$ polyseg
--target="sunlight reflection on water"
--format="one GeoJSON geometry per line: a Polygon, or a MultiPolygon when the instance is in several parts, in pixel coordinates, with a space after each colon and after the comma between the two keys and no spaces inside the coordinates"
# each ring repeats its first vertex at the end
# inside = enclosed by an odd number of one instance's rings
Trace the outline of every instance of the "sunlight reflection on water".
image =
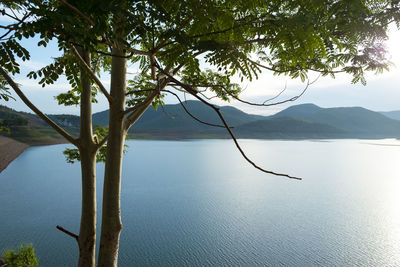
{"type": "MultiPolygon", "coordinates": [[[[120,266],[286,266],[400,266],[400,164],[400,141],[392,139],[384,140],[268,141],[256,140],[240,140],[247,154],[262,167],[303,177],[303,182],[262,174],[244,161],[230,140],[156,141],[129,141],[129,150],[124,161],[121,201],[124,227],[121,237],[120,266]]],[[[61,152],[66,145],[30,148],[0,175],[0,215],[0,250],[26,242],[33,242],[39,255],[41,266],[72,266],[76,261],[77,248],[74,242],[55,229],[56,223],[77,233],[79,227],[80,191],[79,165],[67,165],[61,152]]],[[[104,165],[98,164],[98,192],[102,192],[101,175],[104,165]]]]}

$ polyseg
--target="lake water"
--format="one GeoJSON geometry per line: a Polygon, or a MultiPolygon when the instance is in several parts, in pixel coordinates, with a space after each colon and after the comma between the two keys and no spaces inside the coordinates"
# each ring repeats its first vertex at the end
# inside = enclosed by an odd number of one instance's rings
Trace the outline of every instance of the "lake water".
{"type": "MultiPolygon", "coordinates": [[[[400,266],[400,140],[379,140],[281,141],[241,140],[244,149],[252,159],[265,168],[302,177],[303,181],[290,180],[261,173],[250,166],[239,154],[230,140],[171,141],[129,141],[129,150],[124,159],[122,194],[122,216],[124,228],[121,235],[119,266],[400,266]]],[[[57,224],[77,233],[79,227],[80,205],[80,177],[79,164],[67,164],[62,153],[66,145],[30,147],[0,174],[0,251],[26,243],[34,243],[40,266],[76,266],[77,248],[74,240],[56,229],[57,224]]],[[[98,180],[102,180],[103,165],[98,163],[98,180]]],[[[98,193],[102,192],[102,183],[98,182],[98,193]]]]}

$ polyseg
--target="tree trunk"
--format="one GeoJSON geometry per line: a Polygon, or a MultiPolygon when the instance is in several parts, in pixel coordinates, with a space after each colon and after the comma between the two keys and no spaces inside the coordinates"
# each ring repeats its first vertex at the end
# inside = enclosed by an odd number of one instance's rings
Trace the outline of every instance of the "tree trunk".
{"type": "MultiPolygon", "coordinates": [[[[85,71],[81,69],[81,84],[82,86],[80,110],[80,133],[79,146],[81,162],[82,186],[82,198],[80,230],[78,239],[79,251],[79,258],[78,267],[94,267],[95,265],[96,222],[96,156],[97,150],[96,145],[93,140],[92,120],[91,101],[92,103],[91,84],[90,79],[85,75],[85,71]]],[[[82,49],[78,49],[81,56],[90,67],[90,54],[82,49]]]]}
{"type": "Polygon", "coordinates": [[[81,219],[79,236],[78,240],[79,248],[79,260],[78,267],[95,267],[95,254],[96,232],[96,182],[95,173],[96,175],[95,161],[96,153],[91,153],[82,149],[81,150],[80,154],[81,158],[82,180],[82,198],[81,219]]]}
{"type": "Polygon", "coordinates": [[[126,74],[126,64],[125,53],[115,46],[112,50],[113,55],[112,59],[111,88],[110,93],[112,100],[110,107],[109,124],[109,136],[107,146],[107,153],[105,167],[103,194],[102,219],[99,255],[98,262],[98,266],[108,267],[117,266],[118,260],[119,239],[122,228],[120,202],[121,178],[122,159],[125,139],[127,133],[125,125],[125,117],[124,112],[125,108],[126,74]]]}

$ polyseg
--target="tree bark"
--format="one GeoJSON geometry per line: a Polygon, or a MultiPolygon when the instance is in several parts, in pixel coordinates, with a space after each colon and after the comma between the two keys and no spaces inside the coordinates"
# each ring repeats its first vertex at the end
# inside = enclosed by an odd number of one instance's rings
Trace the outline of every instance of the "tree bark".
{"type": "Polygon", "coordinates": [[[96,175],[95,161],[96,153],[82,149],[80,150],[82,175],[82,198],[81,219],[79,236],[78,240],[79,248],[79,258],[78,267],[95,267],[95,254],[96,232],[96,182],[95,173],[96,175]]]}
{"type": "MultiPolygon", "coordinates": [[[[79,258],[78,267],[94,267],[95,265],[96,222],[96,156],[97,150],[96,145],[93,140],[92,119],[92,115],[91,104],[92,106],[91,82],[84,70],[82,67],[81,74],[81,83],[82,87],[80,109],[80,130],[79,147],[81,162],[82,186],[81,220],[80,225],[80,229],[78,241],[79,249],[79,258]]],[[[90,67],[90,54],[82,49],[78,49],[81,56],[90,67]]]]}
{"type": "Polygon", "coordinates": [[[111,88],[110,93],[112,100],[110,107],[109,124],[109,136],[107,146],[107,153],[105,167],[103,194],[102,219],[98,266],[110,267],[117,266],[118,260],[118,253],[120,233],[122,229],[120,201],[122,160],[125,138],[127,133],[125,125],[125,117],[124,113],[125,109],[126,101],[125,93],[126,89],[126,60],[124,51],[116,47],[112,49],[113,56],[112,60],[111,83],[111,88]]]}

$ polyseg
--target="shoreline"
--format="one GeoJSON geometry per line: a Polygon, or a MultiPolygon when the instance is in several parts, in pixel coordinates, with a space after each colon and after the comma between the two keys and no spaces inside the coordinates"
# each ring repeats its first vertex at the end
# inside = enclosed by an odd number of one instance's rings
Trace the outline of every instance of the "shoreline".
{"type": "MultiPolygon", "coordinates": [[[[0,173],[14,160],[20,156],[27,148],[31,146],[52,145],[63,144],[68,142],[41,143],[33,144],[30,145],[25,143],[19,142],[11,138],[0,135],[0,173]]],[[[239,140],[259,140],[282,141],[301,141],[324,142],[330,142],[334,140],[356,139],[361,140],[380,140],[389,139],[400,140],[400,139],[396,138],[356,138],[349,138],[327,139],[289,139],[283,138],[279,139],[269,138],[271,139],[248,138],[236,138],[239,140]]],[[[230,140],[230,138],[179,138],[173,139],[163,138],[132,138],[132,137],[128,140],[141,141],[178,141],[211,140],[215,139],[218,140],[230,140]]],[[[400,146],[400,145],[381,144],[365,143],[366,144],[374,145],[391,146],[400,146]]]]}
{"type": "Polygon", "coordinates": [[[1,136],[0,137],[0,173],[5,169],[6,169],[9,164],[18,157],[21,153],[25,151],[25,149],[29,147],[29,145],[19,142],[7,137],[1,136]]]}

